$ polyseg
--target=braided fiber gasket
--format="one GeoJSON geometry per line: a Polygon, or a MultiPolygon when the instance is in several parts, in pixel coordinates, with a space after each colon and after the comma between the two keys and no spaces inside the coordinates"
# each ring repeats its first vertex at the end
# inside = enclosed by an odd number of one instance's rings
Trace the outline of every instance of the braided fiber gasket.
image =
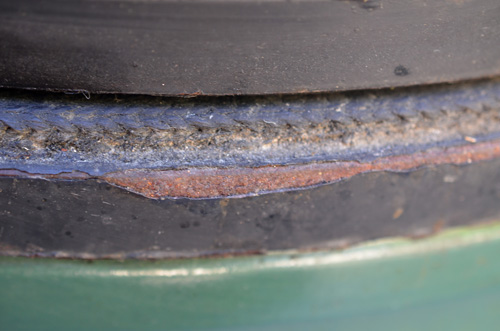
{"type": "Polygon", "coordinates": [[[97,96],[65,95],[50,93],[32,93],[7,90],[0,91],[0,121],[3,125],[0,135],[0,163],[4,169],[11,167],[25,171],[52,172],[79,170],[99,174],[109,171],[136,168],[181,168],[193,166],[214,166],[223,167],[239,165],[250,166],[338,160],[357,160],[418,150],[437,144],[453,144],[471,134],[479,139],[497,135],[500,111],[500,79],[490,79],[456,84],[323,94],[247,97],[162,98],[158,97],[101,95],[97,96]]]}
{"type": "Polygon", "coordinates": [[[4,126],[19,132],[30,130],[40,132],[49,132],[54,129],[66,133],[74,133],[83,130],[89,132],[127,132],[134,135],[134,129],[143,128],[158,130],[182,129],[195,134],[199,128],[219,128],[244,127],[255,130],[265,123],[275,126],[304,126],[330,121],[343,125],[347,125],[353,122],[362,123],[408,119],[421,115],[432,117],[444,113],[460,111],[465,108],[479,111],[486,107],[495,108],[500,107],[500,79],[483,80],[483,81],[404,88],[350,92],[351,93],[314,94],[294,96],[232,97],[166,98],[135,96],[85,95],[90,99],[84,100],[81,96],[65,95],[50,93],[29,93],[10,90],[0,91],[0,120],[4,126]]]}

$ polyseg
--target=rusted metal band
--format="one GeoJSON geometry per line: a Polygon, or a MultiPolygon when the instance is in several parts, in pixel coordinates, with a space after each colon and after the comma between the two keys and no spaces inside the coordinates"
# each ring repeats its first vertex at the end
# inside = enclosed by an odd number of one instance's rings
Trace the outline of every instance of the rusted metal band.
{"type": "Polygon", "coordinates": [[[32,174],[13,169],[0,170],[0,176],[7,177],[36,178],[55,180],[74,180],[99,179],[127,190],[149,198],[157,199],[166,198],[191,198],[196,199],[230,197],[238,197],[291,190],[303,189],[344,179],[363,173],[382,171],[409,171],[424,166],[447,164],[459,165],[488,160],[500,157],[500,140],[476,143],[473,137],[466,137],[470,142],[466,145],[442,148],[435,148],[425,151],[412,154],[378,158],[370,162],[358,162],[350,161],[281,166],[218,168],[193,168],[182,170],[168,170],[134,169],[108,173],[101,176],[92,176],[79,171],[69,173],[51,174],[32,174]]]}
{"type": "Polygon", "coordinates": [[[413,154],[380,158],[373,161],[364,163],[351,161],[300,165],[278,166],[271,166],[255,168],[201,169],[173,170],[132,170],[110,173],[100,177],[107,182],[150,198],[206,198],[237,197],[282,191],[300,189],[333,182],[351,177],[361,173],[380,171],[408,171],[424,166],[446,164],[458,165],[487,160],[500,157],[500,140],[495,141],[452,147],[442,149],[436,148],[426,151],[413,154]]]}

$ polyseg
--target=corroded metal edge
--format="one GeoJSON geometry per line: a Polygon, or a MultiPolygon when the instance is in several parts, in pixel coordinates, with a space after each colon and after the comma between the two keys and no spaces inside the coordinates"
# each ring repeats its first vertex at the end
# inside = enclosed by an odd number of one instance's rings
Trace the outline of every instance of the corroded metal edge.
{"type": "Polygon", "coordinates": [[[75,180],[98,179],[126,190],[153,199],[170,198],[190,198],[194,199],[243,197],[253,195],[308,188],[341,180],[363,173],[382,171],[410,171],[420,167],[444,164],[458,165],[489,160],[500,157],[500,140],[476,143],[475,138],[467,137],[469,143],[465,145],[442,148],[433,148],[425,151],[412,154],[378,158],[370,162],[356,162],[352,161],[304,164],[283,166],[216,168],[193,168],[182,170],[168,170],[134,169],[107,173],[101,176],[94,176],[78,171],[55,174],[33,174],[13,169],[0,169],[0,176],[5,177],[34,178],[53,180],[75,180]]]}
{"type": "MultiPolygon", "coordinates": [[[[382,259],[390,259],[408,255],[421,255],[446,250],[453,250],[500,240],[500,221],[497,217],[485,220],[479,220],[474,225],[460,226],[441,230],[423,237],[414,238],[410,237],[386,237],[355,244],[339,249],[291,250],[285,250],[269,252],[261,252],[257,251],[222,253],[196,257],[201,258],[210,258],[223,264],[228,264],[223,267],[219,264],[215,265],[204,265],[204,260],[198,260],[199,264],[185,265],[183,270],[176,269],[177,265],[170,266],[168,260],[162,265],[143,265],[143,270],[125,270],[126,266],[120,261],[113,262],[105,261],[117,268],[108,275],[124,277],[160,277],[171,278],[196,276],[203,277],[231,273],[241,273],[263,269],[288,268],[292,269],[299,268],[361,262],[382,259]],[[249,255],[264,255],[255,259],[239,259],[249,255]]],[[[99,264],[99,260],[119,260],[124,256],[118,255],[103,256],[98,258],[89,255],[81,255],[81,260],[93,260],[99,264]]],[[[14,255],[4,251],[0,251],[1,263],[20,261],[12,259],[14,255]]],[[[62,254],[50,256],[64,261],[73,258],[62,254]]],[[[17,257],[24,258],[42,257],[44,256],[16,255],[17,257]]],[[[85,275],[87,270],[81,270],[81,274],[85,275]]],[[[148,260],[148,258],[138,258],[138,260],[148,260]]],[[[48,274],[52,273],[50,269],[46,269],[48,274]]],[[[75,276],[73,272],[66,276],[75,276]]]]}
{"type": "Polygon", "coordinates": [[[488,160],[500,157],[500,140],[445,148],[436,148],[414,154],[380,158],[370,162],[337,162],[282,166],[271,166],[255,168],[201,169],[173,170],[129,170],[105,174],[99,178],[109,183],[146,197],[158,199],[167,197],[204,198],[241,197],[252,195],[313,187],[317,185],[330,183],[363,173],[379,171],[409,171],[422,166],[445,164],[452,164],[457,165],[488,160]]]}

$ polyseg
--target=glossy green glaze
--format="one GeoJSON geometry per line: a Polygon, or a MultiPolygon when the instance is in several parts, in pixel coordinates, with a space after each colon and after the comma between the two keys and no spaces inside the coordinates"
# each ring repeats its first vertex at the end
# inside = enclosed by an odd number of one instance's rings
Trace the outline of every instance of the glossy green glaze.
{"type": "Polygon", "coordinates": [[[304,254],[284,253],[263,256],[152,262],[140,261],[96,261],[92,262],[15,258],[0,258],[0,329],[73,330],[121,329],[156,330],[232,329],[307,330],[496,330],[500,322],[500,224],[491,224],[480,227],[450,230],[432,238],[413,241],[401,239],[385,240],[356,247],[340,252],[320,252],[304,254]]]}

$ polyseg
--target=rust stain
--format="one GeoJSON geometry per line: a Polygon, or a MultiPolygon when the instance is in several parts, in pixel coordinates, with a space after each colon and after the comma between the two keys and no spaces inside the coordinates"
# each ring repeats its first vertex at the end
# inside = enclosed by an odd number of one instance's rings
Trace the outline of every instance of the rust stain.
{"type": "Polygon", "coordinates": [[[177,94],[177,96],[185,98],[192,98],[200,96],[208,95],[209,97],[209,94],[204,94],[203,92],[199,91],[192,93],[181,93],[177,94]]]}
{"type": "Polygon", "coordinates": [[[153,199],[166,197],[207,198],[247,196],[257,194],[304,188],[348,178],[358,174],[377,171],[406,171],[427,165],[451,164],[460,165],[500,157],[500,141],[490,141],[476,144],[432,149],[414,154],[379,158],[371,162],[362,163],[353,161],[281,166],[270,166],[254,168],[201,168],[181,170],[128,170],[106,174],[100,178],[112,184],[153,199]]]}
{"type": "Polygon", "coordinates": [[[433,225],[432,232],[434,234],[436,234],[442,231],[446,224],[445,220],[441,219],[440,219],[433,225]]]}
{"type": "Polygon", "coordinates": [[[493,159],[500,157],[500,140],[491,141],[444,148],[436,148],[412,154],[387,157],[383,157],[370,162],[347,161],[281,166],[218,168],[194,168],[182,170],[166,170],[136,169],[112,172],[99,176],[93,176],[79,171],[54,174],[34,174],[12,169],[0,170],[0,177],[38,178],[52,180],[75,180],[98,179],[127,190],[154,199],[158,199],[166,197],[175,198],[206,198],[237,197],[305,188],[337,181],[363,173],[381,171],[407,171],[429,165],[452,164],[457,165],[493,159]]]}
{"type": "Polygon", "coordinates": [[[397,219],[402,216],[403,212],[404,214],[404,209],[402,208],[398,208],[398,210],[397,208],[393,214],[393,219],[397,219]]]}

